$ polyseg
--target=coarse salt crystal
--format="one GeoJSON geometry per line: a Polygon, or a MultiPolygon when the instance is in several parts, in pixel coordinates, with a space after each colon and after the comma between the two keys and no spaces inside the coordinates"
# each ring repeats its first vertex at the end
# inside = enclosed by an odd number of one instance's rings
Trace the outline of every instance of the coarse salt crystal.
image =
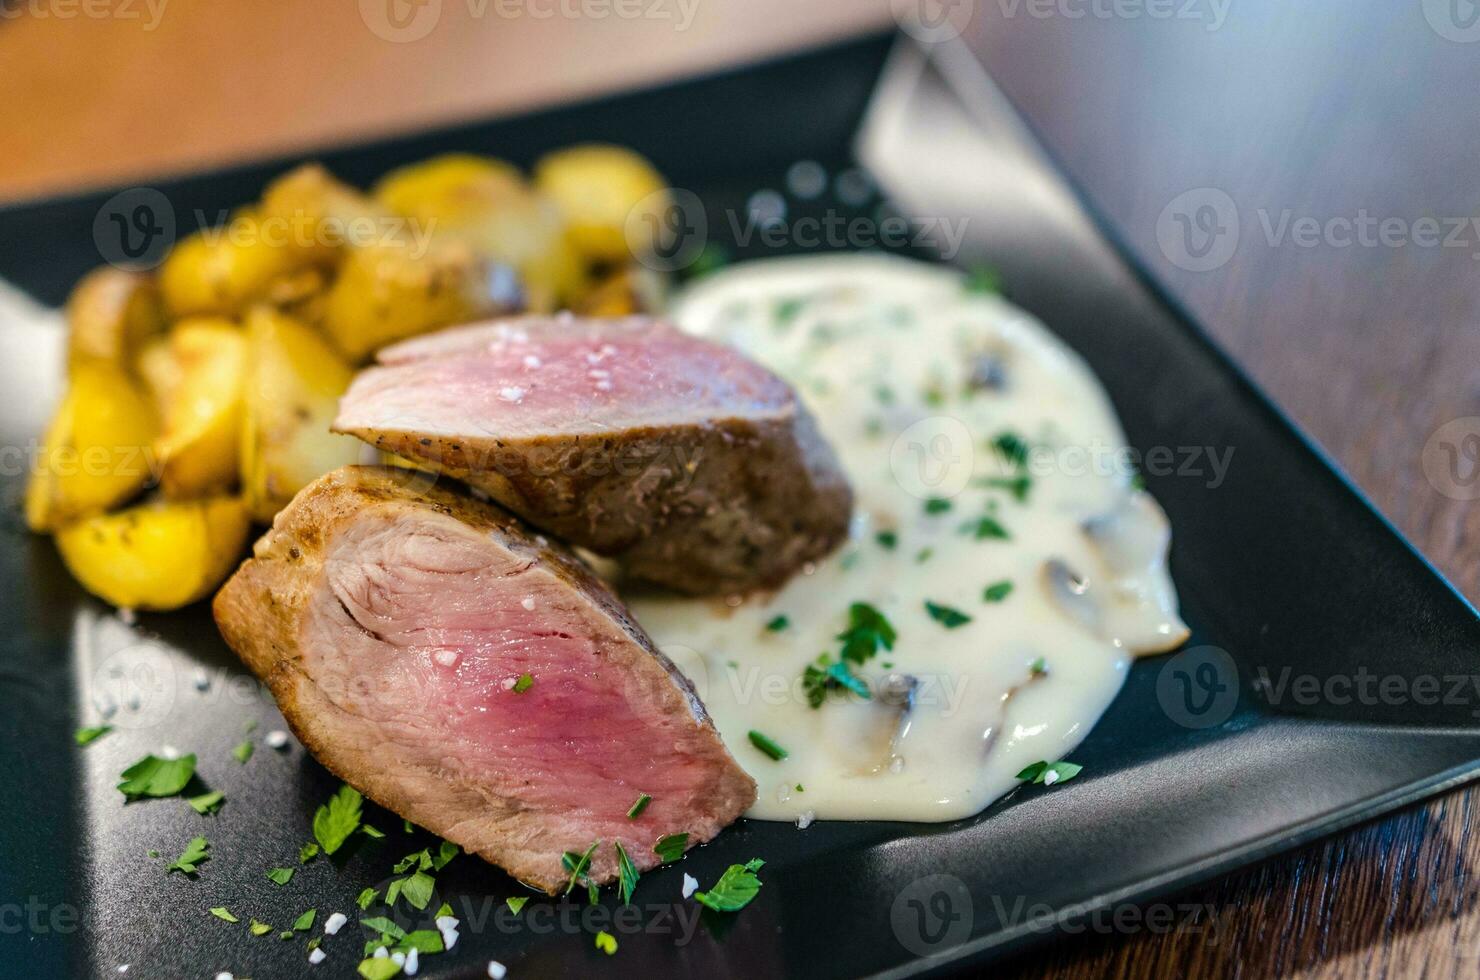
{"type": "Polygon", "coordinates": [[[204,692],[209,689],[211,681],[208,673],[202,668],[197,668],[193,676],[194,685],[198,691],[204,692]]]}
{"type": "Polygon", "coordinates": [[[501,683],[501,687],[505,690],[512,690],[517,682],[517,678],[505,678],[501,683]]]}
{"type": "Polygon", "coordinates": [[[815,821],[815,812],[809,809],[796,817],[796,825],[801,831],[806,829],[815,821]]]}
{"type": "Polygon", "coordinates": [[[442,932],[442,938],[445,949],[449,951],[455,946],[459,937],[459,933],[454,929],[449,929],[442,932]]]}
{"type": "Polygon", "coordinates": [[[526,355],[523,359],[523,363],[526,368],[534,369],[540,367],[542,363],[540,358],[534,355],[526,355]]]}
{"type": "Polygon", "coordinates": [[[507,968],[498,961],[494,960],[489,962],[487,969],[487,976],[493,980],[504,980],[507,973],[507,968]]]}
{"type": "Polygon", "coordinates": [[[310,952],[308,959],[311,965],[317,965],[326,959],[326,954],[322,949],[317,947],[310,952]]]}
{"type": "Polygon", "coordinates": [[[235,980],[235,979],[232,973],[222,971],[216,975],[215,980],[235,980]]]}
{"type": "Polygon", "coordinates": [[[324,925],[324,932],[328,935],[336,935],[340,930],[348,921],[347,916],[341,913],[336,912],[329,916],[324,925]]]}
{"type": "Polygon", "coordinates": [[[608,378],[611,376],[609,371],[598,369],[593,369],[588,372],[589,377],[594,380],[598,380],[608,378]]]}
{"type": "Polygon", "coordinates": [[[595,388],[600,391],[611,391],[613,386],[609,380],[601,380],[596,383],[595,388]]]}
{"type": "Polygon", "coordinates": [[[526,597],[521,601],[521,605],[525,610],[532,611],[536,608],[535,600],[531,597],[526,597]]]}
{"type": "Polygon", "coordinates": [[[406,955],[405,961],[403,965],[403,971],[409,976],[415,976],[419,970],[419,952],[417,948],[413,947],[406,955]]]}
{"type": "Polygon", "coordinates": [[[389,957],[389,954],[385,946],[375,948],[371,958],[380,959],[385,959],[389,957]]]}
{"type": "Polygon", "coordinates": [[[458,656],[455,651],[443,649],[436,652],[433,656],[434,660],[440,665],[450,667],[457,663],[458,656]]]}
{"type": "Polygon", "coordinates": [[[444,931],[450,929],[454,929],[460,924],[460,920],[452,916],[440,916],[435,919],[435,924],[439,931],[444,931]]]}
{"type": "Polygon", "coordinates": [[[129,968],[129,964],[125,964],[118,967],[118,973],[122,974],[128,972],[129,968]]]}
{"type": "Polygon", "coordinates": [[[690,898],[698,888],[698,880],[686,873],[683,875],[682,890],[682,896],[686,899],[690,898]]]}
{"type": "Polygon", "coordinates": [[[265,744],[272,749],[279,750],[286,748],[289,743],[289,736],[285,731],[275,730],[266,735],[264,739],[265,744]]]}
{"type": "Polygon", "coordinates": [[[512,402],[516,402],[522,399],[525,393],[525,389],[515,386],[507,386],[500,389],[499,395],[502,400],[512,402]]]}
{"type": "Polygon", "coordinates": [[[392,954],[390,958],[398,966],[404,966],[406,959],[406,955],[399,951],[392,954]]]}
{"type": "Polygon", "coordinates": [[[180,757],[179,751],[176,747],[167,744],[161,747],[160,752],[160,758],[171,761],[176,760],[180,757]]]}
{"type": "Polygon", "coordinates": [[[1044,785],[1051,785],[1059,780],[1059,774],[1055,771],[1050,769],[1044,773],[1043,780],[1044,785]]]}

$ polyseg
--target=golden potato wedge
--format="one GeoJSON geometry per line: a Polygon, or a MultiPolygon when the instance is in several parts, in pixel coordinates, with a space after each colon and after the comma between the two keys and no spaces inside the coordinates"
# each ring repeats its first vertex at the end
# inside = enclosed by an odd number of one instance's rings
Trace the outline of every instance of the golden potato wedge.
{"type": "Polygon", "coordinates": [[[159,418],[163,419],[169,406],[178,390],[183,373],[181,365],[174,355],[170,336],[166,334],[152,338],[144,344],[134,363],[134,373],[142,380],[145,392],[150,399],[159,418]]]}
{"type": "Polygon", "coordinates": [[[73,576],[92,594],[118,607],[165,611],[179,608],[209,595],[235,567],[242,554],[250,525],[243,502],[231,497],[216,497],[184,502],[152,501],[114,513],[85,518],[57,530],[56,541],[60,554],[73,576]]]}
{"type": "Polygon", "coordinates": [[[225,226],[200,231],[177,244],[159,269],[159,283],[168,311],[174,317],[236,314],[266,291],[272,281],[322,258],[322,252],[310,244],[295,237],[290,228],[280,223],[264,222],[262,215],[250,209],[236,214],[225,226]]]}
{"type": "Polygon", "coordinates": [[[667,182],[644,157],[626,148],[604,144],[580,144],[548,154],[536,164],[534,175],[536,189],[556,203],[567,226],[571,242],[582,256],[593,262],[626,262],[633,258],[625,233],[629,216],[639,207],[660,219],[668,207],[667,182]]]}
{"type": "Polygon", "coordinates": [[[462,242],[433,242],[424,254],[408,242],[350,249],[325,303],[323,328],[335,345],[351,362],[360,362],[375,350],[391,342],[509,308],[510,284],[501,281],[496,266],[462,242]]]}
{"type": "Polygon", "coordinates": [[[398,230],[390,219],[395,212],[352,187],[338,180],[319,164],[305,164],[278,178],[265,191],[259,208],[263,221],[274,229],[281,227],[288,231],[299,246],[308,250],[313,261],[334,263],[346,245],[369,245],[398,230]]]}
{"type": "Polygon", "coordinates": [[[249,314],[247,322],[247,365],[240,463],[244,501],[252,519],[268,524],[301,488],[328,471],[359,461],[363,444],[354,437],[334,434],[329,431],[338,403],[354,372],[313,329],[275,310],[260,306],[249,314]]]}
{"type": "Polygon", "coordinates": [[[163,331],[165,320],[161,297],[152,277],[147,274],[104,266],[89,272],[73,289],[66,306],[69,365],[87,359],[110,361],[128,369],[145,341],[163,331]]]}
{"type": "Polygon", "coordinates": [[[311,266],[286,275],[270,283],[264,297],[264,302],[301,322],[314,326],[322,323],[331,281],[324,268],[311,266]]]}
{"type": "Polygon", "coordinates": [[[536,312],[548,312],[567,304],[582,291],[587,277],[584,262],[572,246],[555,203],[533,192],[515,167],[503,161],[458,154],[439,157],[392,172],[374,189],[377,199],[414,222],[412,232],[432,234],[439,239],[465,241],[481,254],[513,267],[520,275],[528,308],[536,312]]]}
{"type": "Polygon", "coordinates": [[[597,317],[618,317],[658,311],[662,308],[666,283],[658,273],[643,266],[630,265],[611,272],[596,282],[571,308],[581,315],[597,317]]]}
{"type": "Polygon", "coordinates": [[[242,331],[232,321],[216,318],[194,318],[179,322],[171,332],[169,350],[172,367],[152,369],[166,378],[156,397],[163,399],[162,430],[154,446],[160,469],[160,487],[165,497],[176,500],[202,496],[231,488],[237,481],[247,343],[242,331]],[[179,372],[169,379],[170,371],[179,372]]]}
{"type": "Polygon", "coordinates": [[[122,368],[112,362],[88,360],[73,367],[68,388],[45,435],[40,456],[30,476],[25,499],[26,522],[31,529],[45,532],[76,518],[115,506],[138,493],[154,476],[150,447],[159,429],[157,414],[148,400],[122,368]]]}

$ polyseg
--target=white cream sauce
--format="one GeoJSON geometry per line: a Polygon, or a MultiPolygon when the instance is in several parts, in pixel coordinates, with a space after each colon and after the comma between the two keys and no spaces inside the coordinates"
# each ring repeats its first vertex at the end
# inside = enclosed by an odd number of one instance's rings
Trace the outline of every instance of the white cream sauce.
{"type": "Polygon", "coordinates": [[[1165,562],[1169,534],[1165,518],[1116,453],[1125,442],[1107,397],[1085,364],[1040,324],[994,295],[970,291],[961,275],[943,267],[878,256],[837,256],[752,262],[708,277],[679,299],[674,317],[693,332],[737,345],[795,385],[837,452],[857,494],[853,535],[841,549],[773,594],[725,602],[640,597],[631,605],[638,620],[693,681],[733,754],[760,784],[751,817],[808,823],[814,818],[940,821],[970,816],[1018,784],[1016,774],[1032,763],[1067,758],[1119,691],[1132,656],[1175,648],[1186,636],[1165,562]],[[838,686],[813,708],[801,678],[822,652],[837,661],[854,602],[868,603],[888,618],[897,640],[849,671],[868,687],[868,698],[838,686]],[[1031,448],[1025,462],[1012,462],[993,446],[1002,433],[1014,433],[1031,448]],[[752,730],[768,736],[788,754],[779,762],[751,744],[752,730]],[[929,602],[971,617],[953,628],[927,611],[929,602]],[[1006,598],[987,601],[988,586],[1011,582],[1006,598]],[[766,628],[781,615],[786,628],[766,628]]]}

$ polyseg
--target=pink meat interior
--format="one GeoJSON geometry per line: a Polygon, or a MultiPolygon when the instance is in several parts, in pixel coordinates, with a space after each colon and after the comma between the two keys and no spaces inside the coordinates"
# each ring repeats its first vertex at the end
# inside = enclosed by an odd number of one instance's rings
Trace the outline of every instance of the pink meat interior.
{"type": "Polygon", "coordinates": [[[687,424],[720,417],[756,418],[774,414],[790,405],[794,395],[785,383],[735,350],[691,337],[667,325],[642,319],[603,321],[558,318],[508,321],[457,329],[392,347],[382,354],[384,365],[363,371],[341,402],[336,428],[348,430],[408,431],[440,436],[507,438],[597,433],[651,425],[687,424]]]}
{"type": "Polygon", "coordinates": [[[520,802],[523,808],[549,812],[571,830],[571,840],[627,839],[646,850],[659,829],[682,825],[685,803],[712,796],[717,741],[704,739],[685,698],[657,660],[628,638],[586,594],[571,589],[530,555],[448,519],[402,516],[361,520],[330,543],[323,594],[313,605],[304,625],[303,666],[334,703],[374,726],[376,736],[436,769],[520,802]],[[628,807],[645,791],[654,801],[638,821],[626,818],[628,807]],[[533,682],[524,691],[515,690],[519,678],[527,673],[533,682]]]}

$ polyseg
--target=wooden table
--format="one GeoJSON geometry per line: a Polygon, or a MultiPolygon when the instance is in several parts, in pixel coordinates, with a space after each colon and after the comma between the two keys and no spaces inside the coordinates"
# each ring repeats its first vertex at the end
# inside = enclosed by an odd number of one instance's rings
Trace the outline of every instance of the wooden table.
{"type": "MultiPolygon", "coordinates": [[[[973,49],[1052,149],[1144,259],[1304,430],[1313,435],[1386,515],[1473,601],[1480,597],[1480,509],[1425,476],[1446,422],[1480,415],[1480,227],[1470,219],[1480,213],[1480,26],[1452,20],[1448,0],[1235,0],[1215,28],[1213,2],[1172,3],[1189,17],[1123,16],[1066,18],[1086,3],[1053,4],[1054,13],[1035,17],[1025,4],[981,3],[968,30],[973,49]],[[1206,271],[1166,233],[1189,190],[1222,222],[1230,201],[1240,220],[1227,263],[1206,271]],[[1427,219],[1437,220],[1450,244],[1430,243],[1427,219]],[[1292,233],[1300,218],[1316,219],[1313,236],[1292,233]]],[[[1021,965],[1021,975],[1067,977],[1480,976],[1480,885],[1469,865],[1480,856],[1474,825],[1478,791],[1468,788],[1263,865],[1187,898],[1214,908],[1212,932],[1143,933],[1071,942],[1021,965]]]]}
{"type": "MultiPolygon", "coordinates": [[[[1464,219],[1480,209],[1480,42],[1468,43],[1465,25],[1443,21],[1444,3],[1415,0],[1175,0],[1189,16],[1150,17],[1147,3],[982,0],[967,26],[971,44],[1132,243],[1299,424],[1318,439],[1376,503],[1472,600],[1480,595],[1480,567],[1473,563],[1480,511],[1438,491],[1423,473],[1423,449],[1443,422],[1480,413],[1480,231],[1471,226],[1466,247],[1340,245],[1327,229],[1312,246],[1266,233],[1260,217],[1393,218],[1413,234],[1421,217],[1464,219]],[[1227,263],[1207,272],[1187,271],[1162,250],[1157,225],[1177,195],[1200,187],[1227,193],[1242,217],[1240,243],[1227,263]]],[[[686,30],[674,21],[473,16],[474,7],[446,0],[439,22],[419,41],[393,41],[376,34],[352,4],[293,0],[251,4],[170,0],[158,22],[28,16],[0,23],[0,65],[8,90],[0,108],[0,198],[92,184],[544,103],[794,47],[889,21],[885,2],[757,0],[697,4],[686,30]]],[[[1480,887],[1468,869],[1480,850],[1472,831],[1475,792],[1466,789],[1228,879],[1188,900],[1212,905],[1215,931],[1073,940],[1013,968],[1023,976],[1473,976],[1480,972],[1480,887]]]]}

